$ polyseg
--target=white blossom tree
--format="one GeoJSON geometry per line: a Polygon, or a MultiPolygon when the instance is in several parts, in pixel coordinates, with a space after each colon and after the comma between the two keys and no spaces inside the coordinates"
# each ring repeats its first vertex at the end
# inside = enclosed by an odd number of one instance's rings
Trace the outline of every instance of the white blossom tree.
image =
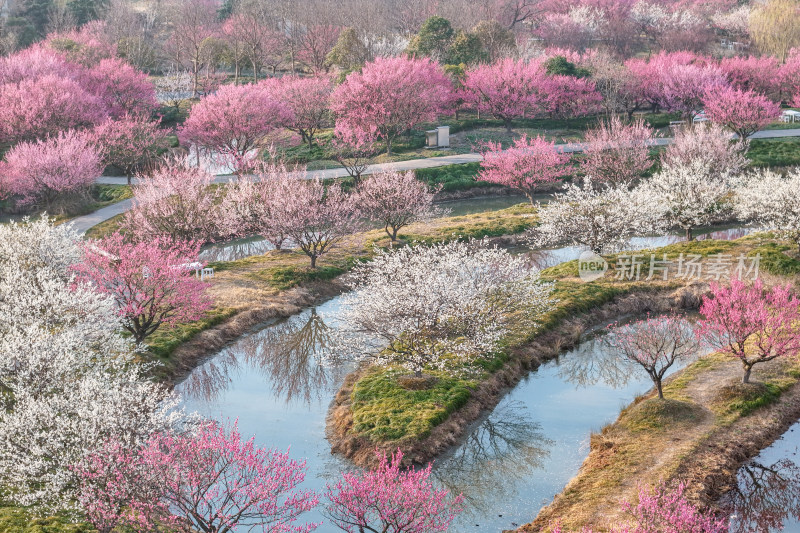
{"type": "Polygon", "coordinates": [[[622,248],[633,236],[648,233],[659,229],[651,212],[658,208],[636,190],[630,191],[625,183],[600,190],[594,186],[590,177],[586,177],[582,186],[572,183],[568,184],[564,193],[556,194],[550,202],[539,209],[538,213],[540,225],[529,231],[530,241],[537,246],[544,246],[565,243],[587,247],[596,253],[610,252],[622,248]]]}
{"type": "Polygon", "coordinates": [[[448,369],[450,364],[469,364],[498,349],[501,339],[522,323],[533,325],[550,303],[551,285],[540,282],[537,270],[527,265],[525,259],[479,241],[421,246],[408,246],[395,251],[379,251],[373,261],[356,267],[352,274],[354,290],[343,297],[341,318],[346,342],[338,344],[339,355],[366,354],[378,365],[399,365],[421,376],[425,369],[448,369]]]}
{"type": "Polygon", "coordinates": [[[80,256],[76,233],[66,226],[53,227],[45,218],[37,221],[0,226],[0,407],[0,480],[7,496],[17,504],[34,507],[37,512],[48,513],[75,505],[76,476],[71,469],[112,435],[129,445],[140,442],[154,431],[166,429],[176,424],[182,415],[174,409],[175,400],[164,388],[149,381],[144,375],[146,369],[133,362],[133,343],[120,335],[121,324],[112,300],[85,287],[75,285],[69,268],[80,256]]]}
{"type": "Polygon", "coordinates": [[[786,177],[769,170],[759,170],[753,173],[741,177],[737,182],[735,193],[735,209],[739,218],[743,220],[751,220],[769,230],[775,232],[779,237],[790,241],[796,245],[800,252],[800,170],[794,168],[786,177]]]}
{"type": "Polygon", "coordinates": [[[665,166],[662,170],[641,185],[638,192],[650,200],[651,205],[657,210],[649,215],[662,221],[666,227],[678,227],[684,230],[688,241],[693,239],[693,229],[699,227],[719,222],[732,213],[730,197],[732,190],[730,173],[721,173],[707,159],[697,158],[682,164],[665,166]]]}

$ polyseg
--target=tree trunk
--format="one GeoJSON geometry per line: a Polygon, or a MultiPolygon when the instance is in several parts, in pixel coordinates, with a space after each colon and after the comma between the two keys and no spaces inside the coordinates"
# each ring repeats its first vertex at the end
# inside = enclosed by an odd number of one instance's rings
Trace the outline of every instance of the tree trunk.
{"type": "Polygon", "coordinates": [[[311,268],[314,269],[316,268],[316,263],[317,257],[316,255],[312,255],[311,258],[311,268]]]}
{"type": "Polygon", "coordinates": [[[693,236],[692,229],[693,228],[689,227],[687,228],[686,229],[686,237],[687,241],[691,241],[693,240],[693,236]]]}
{"type": "Polygon", "coordinates": [[[507,133],[512,133],[512,120],[510,119],[508,119],[503,122],[505,122],[505,126],[507,133]]]}
{"type": "Polygon", "coordinates": [[[664,399],[662,383],[660,379],[656,380],[655,379],[655,384],[659,399],[664,399]]]}
{"type": "Polygon", "coordinates": [[[392,153],[392,141],[390,137],[387,137],[387,155],[391,155],[392,153]]]}
{"type": "Polygon", "coordinates": [[[752,365],[745,365],[744,368],[744,374],[742,378],[742,383],[745,384],[749,384],[750,382],[749,380],[751,375],[752,365]]]}

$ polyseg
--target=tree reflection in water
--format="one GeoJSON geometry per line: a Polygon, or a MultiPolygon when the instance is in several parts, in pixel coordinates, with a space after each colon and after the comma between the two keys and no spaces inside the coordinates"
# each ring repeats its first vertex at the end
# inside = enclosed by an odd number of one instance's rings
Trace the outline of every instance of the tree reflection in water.
{"type": "Polygon", "coordinates": [[[582,343],[567,355],[558,359],[558,372],[560,378],[579,387],[588,387],[596,384],[602,383],[614,388],[620,388],[626,385],[637,369],[633,365],[622,358],[604,342],[602,338],[598,337],[591,341],[582,343]]]}
{"type": "Polygon", "coordinates": [[[748,463],[739,470],[737,487],[725,496],[721,503],[723,507],[731,516],[730,533],[768,533],[774,531],[783,531],[787,520],[800,521],[800,467],[790,459],[786,458],[767,466],[755,460],[748,463]]]}
{"type": "Polygon", "coordinates": [[[340,383],[347,369],[339,364],[321,364],[321,355],[330,341],[331,331],[316,310],[312,310],[271,326],[244,338],[192,373],[180,387],[184,394],[210,402],[216,400],[230,385],[233,379],[242,369],[249,368],[260,372],[276,397],[284,397],[287,403],[298,401],[308,404],[321,398],[336,383],[340,383]]]}
{"type": "Polygon", "coordinates": [[[515,481],[527,478],[533,470],[541,468],[554,442],[544,437],[539,424],[533,420],[525,404],[519,401],[502,402],[485,420],[477,423],[461,445],[452,452],[434,463],[433,475],[440,485],[454,494],[463,493],[469,512],[477,515],[492,511],[495,503],[510,501],[515,495],[515,481]],[[509,482],[502,485],[498,485],[499,478],[509,482]]]}

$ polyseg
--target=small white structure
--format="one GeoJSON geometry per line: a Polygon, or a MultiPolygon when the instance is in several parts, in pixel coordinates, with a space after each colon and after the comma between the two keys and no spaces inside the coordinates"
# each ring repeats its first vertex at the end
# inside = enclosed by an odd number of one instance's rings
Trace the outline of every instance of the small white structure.
{"type": "Polygon", "coordinates": [[[705,122],[709,121],[709,120],[704,111],[701,111],[693,117],[692,122],[695,123],[705,122]]]}
{"type": "Polygon", "coordinates": [[[676,121],[670,121],[669,126],[671,128],[677,128],[681,127],[686,124],[686,121],[680,120],[676,121]]]}
{"type": "Polygon", "coordinates": [[[450,130],[449,126],[440,126],[433,130],[426,130],[426,146],[430,148],[443,147],[450,147],[450,130]]]}
{"type": "Polygon", "coordinates": [[[790,110],[783,110],[781,117],[781,121],[785,123],[792,123],[800,121],[800,111],[790,110]]]}
{"type": "Polygon", "coordinates": [[[213,278],[214,276],[214,271],[213,267],[207,267],[202,269],[200,276],[201,281],[205,279],[207,277],[213,278]]]}

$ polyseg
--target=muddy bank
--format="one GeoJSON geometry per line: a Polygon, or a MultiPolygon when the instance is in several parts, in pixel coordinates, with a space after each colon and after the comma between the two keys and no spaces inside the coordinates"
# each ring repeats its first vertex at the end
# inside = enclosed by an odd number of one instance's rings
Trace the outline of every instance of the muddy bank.
{"type": "Polygon", "coordinates": [[[247,333],[272,320],[287,318],[300,312],[306,308],[318,305],[344,292],[347,286],[338,279],[328,281],[319,281],[306,283],[301,286],[281,292],[274,297],[265,299],[261,305],[249,307],[241,310],[223,322],[199,333],[181,345],[172,353],[171,358],[175,361],[174,370],[167,382],[171,385],[181,381],[194,369],[227,345],[247,333]]]}
{"type": "Polygon", "coordinates": [[[384,443],[376,443],[364,437],[353,434],[352,397],[354,386],[367,369],[361,369],[348,375],[333,401],[327,419],[327,433],[333,453],[341,454],[359,466],[370,467],[375,465],[375,449],[389,453],[401,448],[408,463],[427,463],[460,441],[470,424],[487,411],[493,409],[506,393],[531,371],[536,369],[539,365],[578,345],[585,332],[599,326],[603,326],[621,317],[647,313],[660,313],[676,309],[696,309],[707,286],[699,284],[661,292],[636,292],[616,298],[611,302],[586,314],[570,318],[554,328],[540,335],[533,341],[512,351],[509,361],[499,370],[478,385],[465,405],[450,415],[447,420],[436,426],[426,438],[420,441],[395,441],[384,443]]]}

